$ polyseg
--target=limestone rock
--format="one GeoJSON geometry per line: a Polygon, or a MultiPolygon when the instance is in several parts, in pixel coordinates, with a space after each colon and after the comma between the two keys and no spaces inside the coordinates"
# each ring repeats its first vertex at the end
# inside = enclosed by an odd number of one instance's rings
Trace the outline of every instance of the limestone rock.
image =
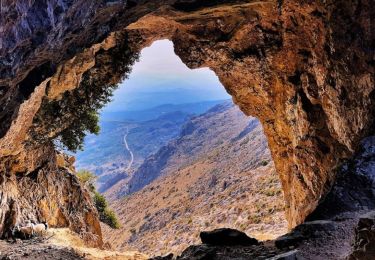
{"type": "Polygon", "coordinates": [[[150,260],[172,260],[174,255],[172,253],[164,256],[159,256],[151,258],[150,260]]]}
{"type": "MultiPolygon", "coordinates": [[[[19,173],[14,173],[1,179],[0,184],[0,188],[2,191],[0,198],[1,203],[0,212],[3,222],[0,226],[0,232],[3,238],[11,238],[11,230],[16,224],[31,220],[38,223],[44,221],[48,223],[50,227],[69,227],[78,234],[88,245],[95,246],[102,246],[102,236],[97,212],[93,204],[89,193],[82,187],[77,178],[69,169],[70,167],[69,162],[59,155],[55,153],[52,147],[48,149],[44,148],[45,149],[33,151],[34,158],[29,154],[24,157],[28,158],[32,158],[36,161],[30,161],[30,165],[35,164],[39,166],[27,174],[19,173]],[[62,165],[58,166],[57,159],[62,165]]],[[[11,165],[19,162],[10,160],[6,164],[11,165]]],[[[14,170],[19,168],[13,165],[14,170]]]]}

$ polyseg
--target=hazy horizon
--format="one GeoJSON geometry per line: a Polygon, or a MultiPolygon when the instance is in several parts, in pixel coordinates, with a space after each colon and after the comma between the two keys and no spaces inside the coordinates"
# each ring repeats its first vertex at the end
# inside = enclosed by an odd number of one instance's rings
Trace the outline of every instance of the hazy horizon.
{"type": "Polygon", "coordinates": [[[214,72],[207,68],[196,69],[192,70],[187,67],[174,52],[172,41],[167,40],[155,41],[150,47],[148,47],[142,50],[139,61],[134,64],[133,69],[128,79],[121,83],[114,93],[112,100],[101,112],[109,112],[139,110],[147,109],[165,104],[184,104],[205,101],[230,99],[230,95],[227,93],[214,72]]]}

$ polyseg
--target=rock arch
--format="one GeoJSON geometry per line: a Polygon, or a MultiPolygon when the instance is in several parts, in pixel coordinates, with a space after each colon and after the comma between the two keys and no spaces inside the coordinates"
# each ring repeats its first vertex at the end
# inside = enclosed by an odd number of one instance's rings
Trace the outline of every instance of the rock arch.
{"type": "MultiPolygon", "coordinates": [[[[24,31],[21,23],[2,23],[0,29],[10,40],[2,40],[1,62],[5,65],[0,71],[0,101],[4,108],[0,113],[3,123],[0,130],[0,160],[3,173],[23,172],[27,174],[40,167],[43,160],[24,157],[31,151],[41,147],[30,142],[38,136],[50,137],[65,127],[63,123],[52,129],[43,124],[46,120],[42,104],[65,99],[62,94],[80,87],[82,77],[91,77],[104,85],[118,83],[124,72],[111,66],[124,49],[136,53],[156,40],[167,38],[173,41],[176,53],[189,68],[209,67],[216,73],[224,86],[244,113],[258,117],[263,125],[283,187],[286,203],[286,214],[291,228],[300,223],[315,209],[335,180],[335,169],[356,150],[359,140],[373,132],[375,114],[373,52],[374,36],[371,29],[373,12],[369,1],[322,1],[309,2],[281,1],[205,1],[189,0],[167,1],[133,1],[128,3],[128,7],[121,1],[110,3],[93,4],[84,11],[77,12],[77,6],[89,4],[77,0],[62,9],[62,13],[48,13],[45,7],[49,4],[57,11],[59,3],[45,0],[46,6],[26,9],[36,17],[49,17],[50,25],[62,33],[58,35],[49,34],[47,25],[34,24],[29,31],[24,31]],[[31,82],[38,83],[31,92],[28,86],[26,96],[19,88],[31,82]],[[28,38],[33,44],[27,47],[18,43],[28,38]],[[43,32],[35,43],[35,31],[43,32]],[[13,49],[13,58],[7,53],[13,49]],[[30,51],[34,45],[39,47],[30,51]],[[56,53],[60,45],[61,52],[56,53]]],[[[11,20],[12,3],[1,15],[11,20]]],[[[29,19],[28,24],[32,25],[34,21],[29,19]]],[[[129,57],[122,57],[124,63],[129,57]]]]}

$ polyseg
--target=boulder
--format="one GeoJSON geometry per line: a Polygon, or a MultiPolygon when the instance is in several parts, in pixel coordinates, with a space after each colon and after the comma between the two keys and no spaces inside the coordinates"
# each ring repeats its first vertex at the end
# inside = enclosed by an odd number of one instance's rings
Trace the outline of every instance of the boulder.
{"type": "Polygon", "coordinates": [[[282,249],[291,247],[295,247],[299,245],[302,241],[306,239],[300,232],[293,232],[288,234],[287,234],[280,237],[276,239],[274,243],[277,248],[282,249]]]}
{"type": "Polygon", "coordinates": [[[212,231],[204,231],[200,233],[200,237],[203,244],[222,246],[228,246],[239,245],[246,246],[253,245],[257,245],[260,243],[254,238],[252,238],[248,236],[243,232],[234,229],[226,228],[222,228],[220,229],[216,229],[212,231]]]}
{"type": "Polygon", "coordinates": [[[358,224],[355,230],[355,238],[353,246],[353,250],[351,254],[348,258],[350,260],[371,260],[375,259],[375,211],[370,211],[359,218],[358,224]]]}
{"type": "Polygon", "coordinates": [[[148,259],[151,260],[172,260],[174,256],[171,252],[170,254],[163,256],[158,256],[148,259]]]}
{"type": "Polygon", "coordinates": [[[291,247],[296,247],[303,241],[313,237],[318,237],[324,233],[328,233],[335,229],[335,224],[333,221],[325,220],[317,220],[315,221],[306,222],[298,226],[289,233],[284,235],[280,237],[275,240],[275,246],[280,249],[285,248],[291,247]]]}

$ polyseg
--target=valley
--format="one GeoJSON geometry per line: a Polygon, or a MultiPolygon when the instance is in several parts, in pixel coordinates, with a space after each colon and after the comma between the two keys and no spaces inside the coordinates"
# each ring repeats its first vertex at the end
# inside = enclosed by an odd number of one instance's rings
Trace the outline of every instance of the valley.
{"type": "Polygon", "coordinates": [[[267,145],[267,141],[258,120],[244,115],[229,100],[213,107],[206,112],[189,120],[183,125],[179,135],[146,159],[134,173],[130,179],[121,180],[104,193],[111,201],[111,206],[116,212],[122,225],[121,229],[113,230],[103,226],[105,240],[109,242],[118,250],[135,250],[152,255],[161,255],[170,252],[179,253],[190,244],[198,243],[200,231],[224,227],[231,227],[243,231],[261,240],[273,239],[285,233],[287,225],[284,216],[284,207],[281,187],[267,145]]]}
{"type": "Polygon", "coordinates": [[[176,105],[170,105],[166,104],[152,109],[128,112],[116,112],[117,120],[108,120],[113,113],[104,112],[100,124],[101,130],[98,135],[91,134],[86,137],[85,142],[85,149],[75,154],[76,158],[76,168],[89,170],[93,172],[98,176],[97,183],[98,190],[102,192],[106,191],[110,186],[123,179],[129,179],[133,173],[143,162],[146,157],[156,152],[160,148],[178,135],[181,127],[189,118],[208,109],[221,101],[208,101],[195,103],[176,105]],[[133,119],[134,116],[138,116],[138,120],[133,119]],[[187,111],[189,106],[191,112],[187,111]],[[124,141],[126,135],[126,145],[124,141]]]}

